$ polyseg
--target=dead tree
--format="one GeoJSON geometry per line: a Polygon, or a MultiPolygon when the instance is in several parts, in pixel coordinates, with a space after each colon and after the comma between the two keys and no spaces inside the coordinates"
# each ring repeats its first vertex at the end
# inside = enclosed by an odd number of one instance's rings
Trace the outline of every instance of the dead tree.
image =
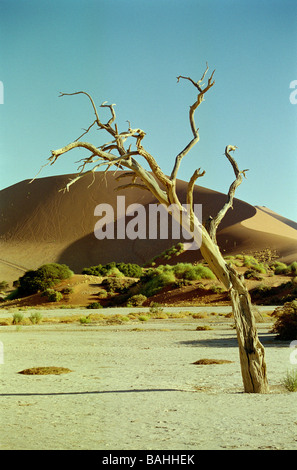
{"type": "Polygon", "coordinates": [[[172,216],[178,220],[188,232],[196,234],[201,243],[200,252],[216,276],[223,284],[230,294],[231,298],[239,348],[239,352],[244,389],[248,393],[269,393],[264,354],[264,349],[258,338],[251,302],[250,296],[243,279],[233,268],[226,263],[220,251],[216,241],[216,231],[220,222],[232,204],[235,191],[247,170],[239,171],[237,164],[230,153],[236,150],[235,146],[228,145],[225,150],[225,154],[232,166],[235,174],[235,181],[231,184],[228,194],[226,203],[214,219],[208,221],[207,226],[203,227],[194,214],[193,205],[193,193],[195,182],[206,173],[200,169],[195,170],[188,184],[187,191],[187,208],[183,207],[177,195],[176,188],[177,174],[182,160],[197,143],[200,137],[195,120],[195,112],[204,100],[206,94],[214,85],[214,70],[205,84],[201,83],[206,79],[208,71],[208,65],[200,80],[196,82],[189,77],[181,76],[177,77],[178,82],[182,79],[190,82],[196,90],[197,98],[190,107],[189,120],[193,137],[176,157],[171,175],[165,175],[152,155],[144,148],[143,143],[145,132],[138,128],[131,128],[129,121],[127,131],[119,132],[116,122],[115,105],[105,102],[101,104],[101,108],[108,108],[110,112],[110,118],[105,124],[101,121],[95,104],[91,96],[83,91],[72,93],[60,93],[60,96],[82,94],[87,96],[93,108],[95,119],[79,138],[69,144],[57,150],[53,150],[47,164],[54,164],[60,156],[76,148],[83,148],[91,152],[89,156],[80,160],[81,164],[78,168],[76,177],[69,181],[63,190],[68,192],[71,185],[86,175],[94,172],[104,165],[107,171],[113,166],[129,171],[120,174],[116,179],[132,178],[131,182],[121,185],[117,189],[136,187],[148,190],[154,195],[159,202],[171,210],[172,216]],[[111,140],[107,143],[98,147],[90,143],[81,140],[94,126],[105,131],[111,136],[111,140]],[[137,157],[143,157],[149,166],[149,172],[138,162],[137,157]]]}

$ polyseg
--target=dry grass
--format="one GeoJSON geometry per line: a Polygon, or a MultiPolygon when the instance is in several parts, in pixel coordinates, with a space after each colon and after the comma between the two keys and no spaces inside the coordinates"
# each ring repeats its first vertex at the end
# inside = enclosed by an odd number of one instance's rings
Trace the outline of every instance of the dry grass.
{"type": "Polygon", "coordinates": [[[58,375],[66,373],[72,372],[70,369],[62,367],[48,366],[50,367],[37,367],[26,369],[23,370],[19,372],[19,374],[28,375],[50,375],[50,374],[54,375],[58,375]]]}
{"type": "Polygon", "coordinates": [[[191,364],[198,365],[204,365],[219,364],[223,364],[235,362],[233,361],[221,359],[209,359],[203,358],[198,360],[191,364]]]}

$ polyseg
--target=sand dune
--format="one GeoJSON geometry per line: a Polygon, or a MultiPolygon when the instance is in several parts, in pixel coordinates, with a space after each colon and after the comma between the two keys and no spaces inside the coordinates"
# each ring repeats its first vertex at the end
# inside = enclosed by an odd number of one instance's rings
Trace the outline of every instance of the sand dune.
{"type": "MultiPolygon", "coordinates": [[[[98,240],[94,235],[94,227],[98,217],[94,217],[94,208],[101,203],[110,204],[119,218],[124,214],[117,214],[117,195],[125,196],[125,208],[136,202],[146,207],[156,201],[149,192],[136,189],[118,192],[114,189],[120,184],[114,180],[113,171],[106,174],[99,172],[95,176],[95,183],[89,187],[92,176],[78,181],[66,195],[59,191],[72,175],[63,175],[37,179],[31,184],[26,180],[0,191],[0,216],[1,224],[0,245],[1,249],[0,264],[0,278],[10,281],[16,279],[27,269],[35,269],[43,263],[52,262],[67,263],[75,272],[80,272],[83,267],[113,261],[135,262],[142,264],[179,241],[170,239],[151,240],[147,239],[98,240]]],[[[237,198],[234,202],[234,210],[230,210],[220,226],[218,233],[218,242],[224,253],[260,250],[266,248],[275,249],[281,258],[289,262],[297,259],[297,236],[296,223],[283,218],[265,208],[255,207],[237,198]]],[[[195,203],[202,204],[204,221],[219,210],[225,202],[226,195],[196,185],[194,195],[195,203]]],[[[187,183],[183,181],[178,181],[178,194],[185,203],[187,183]]],[[[188,258],[193,261],[201,258],[198,250],[188,252],[180,257],[180,261],[188,258]]],[[[126,216],[125,223],[130,220],[126,216]]]]}
{"type": "Polygon", "coordinates": [[[297,230],[297,222],[295,222],[278,214],[264,206],[255,206],[256,208],[257,209],[268,214],[273,217],[287,225],[297,230]]]}

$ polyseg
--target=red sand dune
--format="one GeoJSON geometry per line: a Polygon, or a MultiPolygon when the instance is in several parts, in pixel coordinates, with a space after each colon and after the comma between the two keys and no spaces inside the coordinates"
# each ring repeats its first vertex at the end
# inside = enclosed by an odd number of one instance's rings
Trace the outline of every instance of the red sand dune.
{"type": "MultiPolygon", "coordinates": [[[[114,189],[120,184],[114,178],[114,172],[97,172],[93,186],[89,186],[93,177],[86,177],[71,187],[69,193],[58,192],[73,175],[63,175],[37,179],[31,184],[26,180],[0,191],[1,248],[0,263],[0,280],[12,281],[18,278],[26,269],[35,269],[44,263],[53,262],[65,263],[78,273],[84,267],[112,261],[133,262],[143,264],[156,255],[176,244],[179,240],[152,240],[146,239],[98,240],[94,235],[94,227],[98,217],[94,217],[94,208],[101,203],[107,203],[113,206],[116,214],[117,195],[124,195],[126,207],[134,202],[147,206],[157,201],[150,193],[136,188],[118,192],[114,189]]],[[[233,210],[229,210],[218,230],[218,242],[224,254],[263,250],[267,248],[277,251],[279,257],[288,263],[297,259],[297,224],[265,208],[252,206],[235,198],[233,210]]],[[[196,185],[194,193],[194,202],[202,204],[204,221],[219,210],[226,200],[226,195],[196,185]]],[[[186,252],[179,257],[179,261],[191,260],[195,261],[201,258],[199,250],[186,252]]],[[[178,180],[178,193],[182,201],[185,202],[187,182],[178,180]]]]}

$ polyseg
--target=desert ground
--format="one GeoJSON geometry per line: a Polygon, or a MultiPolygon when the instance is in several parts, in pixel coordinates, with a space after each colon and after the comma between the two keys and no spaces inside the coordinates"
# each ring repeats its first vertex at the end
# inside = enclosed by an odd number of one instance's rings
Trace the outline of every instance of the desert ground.
{"type": "MultiPolygon", "coordinates": [[[[1,399],[1,429],[0,448],[14,450],[88,449],[107,450],[270,450],[274,449],[289,450],[297,449],[297,418],[296,393],[288,392],[281,383],[286,373],[291,367],[290,360],[292,350],[289,342],[276,341],[270,331],[272,324],[268,312],[274,307],[259,307],[264,318],[263,322],[257,324],[260,340],[265,347],[270,393],[264,395],[243,393],[236,335],[232,320],[229,316],[230,307],[210,307],[206,310],[202,306],[194,319],[189,308],[170,309],[176,317],[141,321],[131,315],[129,321],[118,321],[110,308],[110,321],[94,321],[87,324],[48,321],[66,313],[56,310],[43,312],[49,320],[35,325],[8,325],[1,328],[4,359],[0,365],[1,399]],[[59,375],[24,375],[19,373],[25,368],[52,366],[68,368],[72,371],[59,375]],[[218,364],[197,365],[193,363],[201,359],[211,359],[231,361],[218,364]]],[[[1,320],[12,315],[9,311],[1,310],[1,320]]],[[[67,312],[68,317],[79,313],[75,310],[67,312]]],[[[128,314],[132,309],[120,309],[128,314]]]]}

